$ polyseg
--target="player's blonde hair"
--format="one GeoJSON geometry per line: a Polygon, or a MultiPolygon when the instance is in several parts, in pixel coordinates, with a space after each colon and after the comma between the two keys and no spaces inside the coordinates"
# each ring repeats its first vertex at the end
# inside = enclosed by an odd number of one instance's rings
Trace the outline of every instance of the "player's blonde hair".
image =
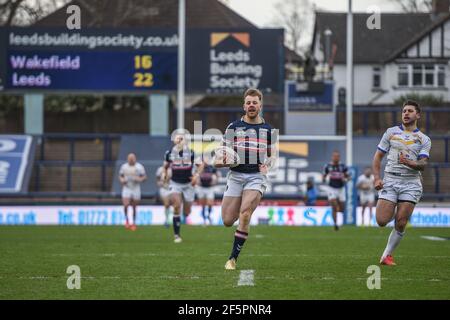
{"type": "Polygon", "coordinates": [[[261,102],[263,98],[263,95],[261,91],[257,89],[253,88],[249,88],[251,89],[247,89],[244,94],[244,100],[247,96],[258,97],[261,102]]]}

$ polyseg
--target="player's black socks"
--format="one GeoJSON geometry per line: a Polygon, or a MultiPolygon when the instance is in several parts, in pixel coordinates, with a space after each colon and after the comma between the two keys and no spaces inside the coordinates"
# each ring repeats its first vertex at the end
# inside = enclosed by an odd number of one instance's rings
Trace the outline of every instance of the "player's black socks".
{"type": "Polygon", "coordinates": [[[203,219],[205,220],[206,218],[206,214],[205,216],[206,211],[206,207],[204,205],[202,208],[202,213],[201,211],[203,219]]]}
{"type": "Polygon", "coordinates": [[[212,206],[208,206],[208,218],[210,218],[212,210],[212,206]]]}
{"type": "Polygon", "coordinates": [[[179,236],[180,234],[181,219],[180,216],[173,216],[173,222],[174,234],[179,236]]]}
{"type": "Polygon", "coordinates": [[[233,249],[231,255],[230,254],[230,259],[233,258],[236,260],[237,260],[239,254],[245,242],[248,237],[248,233],[237,230],[236,229],[235,236],[235,237],[233,245],[233,249]]]}

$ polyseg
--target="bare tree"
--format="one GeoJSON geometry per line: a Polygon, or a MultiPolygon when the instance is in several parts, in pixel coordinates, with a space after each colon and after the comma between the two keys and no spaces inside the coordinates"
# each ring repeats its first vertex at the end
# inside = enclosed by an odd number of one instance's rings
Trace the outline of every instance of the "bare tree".
{"type": "Polygon", "coordinates": [[[401,8],[404,12],[412,13],[425,12],[431,12],[432,6],[432,0],[390,0],[393,2],[397,3],[401,8]]]}
{"type": "Polygon", "coordinates": [[[284,28],[286,37],[286,44],[289,48],[298,53],[301,51],[300,41],[304,35],[308,25],[309,17],[312,12],[312,7],[309,0],[281,0],[275,4],[275,13],[274,24],[284,28]]]}
{"type": "Polygon", "coordinates": [[[70,1],[66,0],[0,0],[0,25],[3,26],[15,26],[13,25],[22,26],[32,24],[60,7],[70,1]]]}

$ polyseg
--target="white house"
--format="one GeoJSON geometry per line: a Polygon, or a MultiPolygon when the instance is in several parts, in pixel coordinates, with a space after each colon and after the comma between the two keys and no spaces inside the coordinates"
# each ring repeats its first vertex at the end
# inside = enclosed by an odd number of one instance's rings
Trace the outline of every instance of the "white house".
{"type": "MultiPolygon", "coordinates": [[[[407,93],[430,94],[443,97],[445,101],[450,101],[450,15],[449,10],[450,0],[439,0],[434,2],[433,13],[386,13],[380,14],[381,29],[368,29],[367,21],[371,14],[354,13],[354,104],[390,104],[398,97],[407,93]]],[[[329,77],[335,81],[335,88],[334,101],[338,103],[338,89],[346,87],[346,13],[316,12],[316,18],[311,51],[318,63],[318,69],[329,70],[329,77]]]]}

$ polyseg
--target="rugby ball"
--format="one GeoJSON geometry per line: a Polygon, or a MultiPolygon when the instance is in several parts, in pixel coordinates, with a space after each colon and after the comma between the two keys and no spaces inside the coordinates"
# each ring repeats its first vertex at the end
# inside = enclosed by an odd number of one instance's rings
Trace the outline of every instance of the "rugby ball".
{"type": "Polygon", "coordinates": [[[213,163],[220,163],[228,165],[231,167],[235,167],[239,165],[240,163],[240,158],[237,152],[231,148],[226,146],[221,146],[217,148],[214,151],[213,163]]]}

